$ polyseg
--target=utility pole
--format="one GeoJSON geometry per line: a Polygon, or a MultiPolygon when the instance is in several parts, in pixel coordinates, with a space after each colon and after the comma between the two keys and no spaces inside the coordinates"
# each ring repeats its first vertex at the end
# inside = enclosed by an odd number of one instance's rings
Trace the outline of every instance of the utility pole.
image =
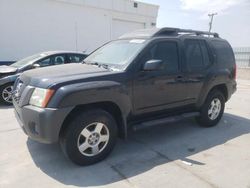
{"type": "Polygon", "coordinates": [[[208,14],[209,18],[210,18],[209,27],[209,32],[211,32],[212,28],[213,20],[214,16],[218,14],[219,13],[210,13],[212,14],[208,14]]]}
{"type": "Polygon", "coordinates": [[[75,23],[75,46],[77,52],[78,50],[78,25],[76,21],[75,23]]]}

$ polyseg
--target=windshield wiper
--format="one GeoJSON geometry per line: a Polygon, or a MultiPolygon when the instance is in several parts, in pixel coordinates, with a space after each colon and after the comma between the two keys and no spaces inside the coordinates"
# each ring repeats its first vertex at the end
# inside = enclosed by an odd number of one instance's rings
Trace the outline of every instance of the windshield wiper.
{"type": "Polygon", "coordinates": [[[112,67],[111,69],[110,65],[102,63],[94,62],[89,62],[84,64],[93,65],[104,68],[105,69],[112,70],[112,67]]]}
{"type": "Polygon", "coordinates": [[[97,66],[102,67],[106,69],[110,69],[109,65],[105,64],[100,64],[97,66]]]}
{"type": "Polygon", "coordinates": [[[90,65],[94,65],[99,66],[100,64],[96,62],[89,62],[84,64],[90,65]]]}

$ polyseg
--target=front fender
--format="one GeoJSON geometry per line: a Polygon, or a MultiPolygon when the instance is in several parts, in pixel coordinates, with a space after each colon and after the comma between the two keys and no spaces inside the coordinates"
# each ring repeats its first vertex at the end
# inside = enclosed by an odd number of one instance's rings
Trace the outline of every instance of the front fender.
{"type": "Polygon", "coordinates": [[[20,75],[13,75],[5,77],[1,79],[0,80],[0,85],[3,85],[9,83],[14,83],[19,76],[20,75]]]}
{"type": "Polygon", "coordinates": [[[132,108],[132,104],[130,98],[128,87],[127,85],[118,82],[112,81],[96,81],[92,82],[87,82],[74,84],[62,87],[58,89],[50,102],[48,107],[54,108],[52,107],[62,108],[88,104],[102,102],[112,102],[116,104],[120,109],[123,115],[128,115],[132,108]]]}

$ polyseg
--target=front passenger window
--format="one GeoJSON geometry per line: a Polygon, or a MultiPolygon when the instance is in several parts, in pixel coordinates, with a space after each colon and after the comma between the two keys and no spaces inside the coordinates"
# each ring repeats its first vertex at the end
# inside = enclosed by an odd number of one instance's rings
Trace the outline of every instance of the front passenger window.
{"type": "Polygon", "coordinates": [[[45,59],[44,59],[36,63],[40,65],[40,67],[44,67],[49,66],[52,64],[52,61],[50,57],[45,59]]]}

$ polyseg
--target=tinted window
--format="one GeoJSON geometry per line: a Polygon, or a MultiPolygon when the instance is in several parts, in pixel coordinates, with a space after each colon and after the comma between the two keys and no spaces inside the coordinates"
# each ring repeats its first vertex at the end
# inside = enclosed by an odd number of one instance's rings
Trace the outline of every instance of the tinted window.
{"type": "Polygon", "coordinates": [[[54,65],[58,65],[66,63],[65,62],[65,56],[63,55],[57,55],[52,57],[52,62],[54,65]]]}
{"type": "Polygon", "coordinates": [[[204,68],[203,61],[203,59],[201,51],[200,44],[198,40],[187,40],[185,41],[186,59],[187,65],[190,71],[191,70],[200,70],[204,68]]]}
{"type": "Polygon", "coordinates": [[[203,63],[205,67],[209,66],[211,64],[211,60],[210,60],[207,46],[205,41],[200,41],[200,45],[203,57],[203,63]]]}
{"type": "Polygon", "coordinates": [[[37,63],[42,67],[50,66],[52,63],[50,56],[49,58],[46,58],[38,62],[37,63]]]}
{"type": "Polygon", "coordinates": [[[63,55],[53,55],[55,56],[51,56],[42,60],[37,62],[41,67],[44,67],[53,65],[57,65],[64,64],[65,62],[65,56],[63,55]]]}
{"type": "Polygon", "coordinates": [[[232,50],[228,43],[220,41],[213,41],[212,43],[215,49],[216,56],[217,58],[217,62],[220,64],[230,64],[230,65],[234,64],[234,55],[232,50]]]}
{"type": "Polygon", "coordinates": [[[70,63],[78,63],[82,61],[83,61],[84,57],[83,55],[75,54],[69,54],[68,56],[70,63]]]}
{"type": "Polygon", "coordinates": [[[147,62],[146,61],[154,59],[155,60],[162,60],[166,69],[167,72],[177,72],[178,70],[178,49],[177,44],[176,42],[172,42],[169,41],[165,42],[160,42],[156,44],[148,50],[145,54],[143,58],[143,63],[147,62]]]}

